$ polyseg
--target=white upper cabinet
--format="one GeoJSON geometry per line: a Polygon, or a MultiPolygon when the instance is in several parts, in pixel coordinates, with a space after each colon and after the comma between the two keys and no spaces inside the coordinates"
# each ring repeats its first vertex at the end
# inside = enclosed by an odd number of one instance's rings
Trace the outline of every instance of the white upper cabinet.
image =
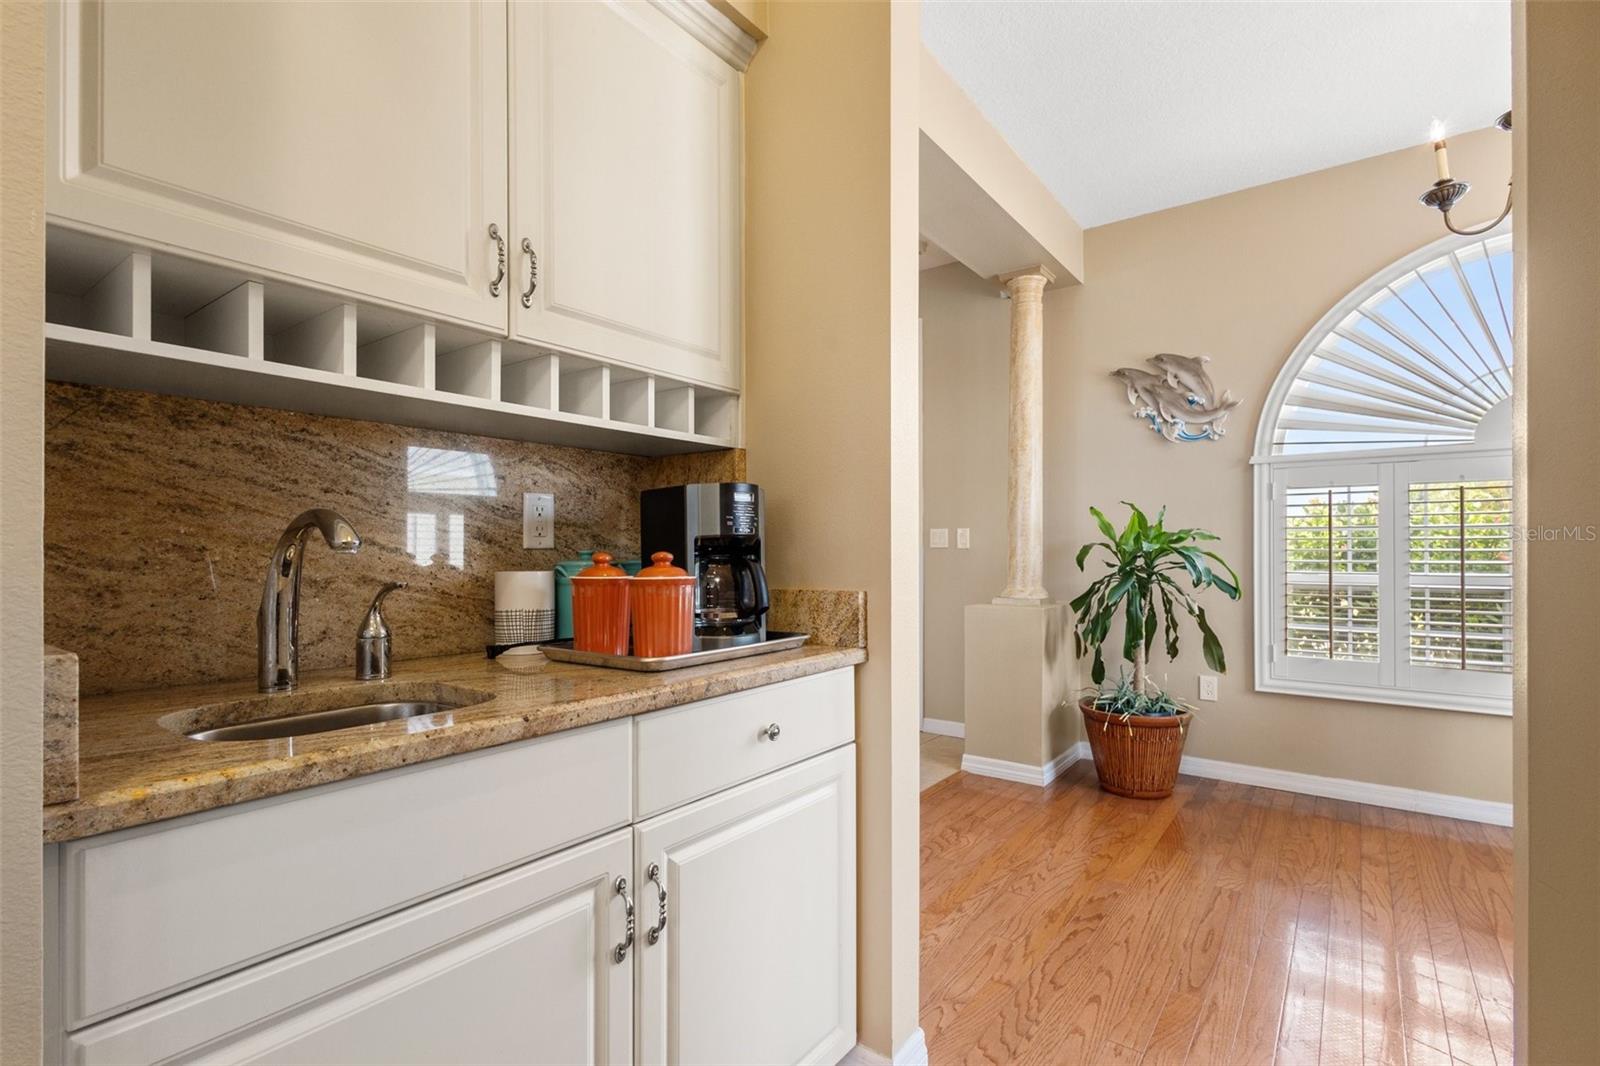
{"type": "Polygon", "coordinates": [[[498,259],[490,224],[507,236],[506,7],[500,0],[387,3],[172,3],[83,1],[49,4],[52,40],[47,210],[54,221],[465,323],[502,331],[513,292],[509,279],[491,294],[498,259]]]}
{"type": "Polygon", "coordinates": [[[736,387],[740,377],[741,209],[740,74],[648,2],[591,3],[513,3],[511,11],[511,134],[514,337],[596,355],[699,383],[736,387]],[[536,255],[538,285],[530,287],[536,255]]]}

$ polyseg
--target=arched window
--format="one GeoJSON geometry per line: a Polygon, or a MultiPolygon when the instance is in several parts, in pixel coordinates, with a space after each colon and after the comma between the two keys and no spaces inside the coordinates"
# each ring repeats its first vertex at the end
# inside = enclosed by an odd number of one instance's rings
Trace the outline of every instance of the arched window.
{"type": "Polygon", "coordinates": [[[1331,309],[1296,348],[1274,384],[1257,431],[1255,454],[1256,678],[1257,689],[1509,715],[1512,656],[1512,495],[1510,442],[1513,365],[1510,223],[1482,238],[1446,237],[1383,270],[1331,309]]]}

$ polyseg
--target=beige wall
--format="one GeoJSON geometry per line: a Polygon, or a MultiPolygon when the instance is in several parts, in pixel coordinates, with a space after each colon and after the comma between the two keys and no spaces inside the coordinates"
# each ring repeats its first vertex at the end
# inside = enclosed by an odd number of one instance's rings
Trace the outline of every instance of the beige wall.
{"type": "Polygon", "coordinates": [[[0,510],[0,1063],[38,1062],[40,1057],[42,928],[41,885],[42,558],[43,466],[43,6],[21,2],[0,4],[0,497],[5,501],[0,510]]]}
{"type": "MultiPolygon", "coordinates": [[[[1519,521],[1527,527],[1600,527],[1600,451],[1592,438],[1593,413],[1600,398],[1600,206],[1593,184],[1600,165],[1600,4],[1518,3],[1513,19],[1517,197],[1517,461],[1519,521]]],[[[1594,714],[1596,603],[1600,598],[1600,543],[1567,538],[1526,543],[1519,557],[1515,835],[1516,1060],[1533,1065],[1600,1062],[1600,769],[1600,719],[1594,714]]]]}
{"type": "MultiPolygon", "coordinates": [[[[1152,509],[1167,505],[1176,521],[1207,526],[1223,538],[1222,553],[1251,582],[1252,480],[1248,460],[1266,392],[1292,349],[1326,310],[1375,271],[1444,234],[1438,216],[1415,203],[1433,175],[1426,149],[1412,149],[1089,230],[1085,234],[1086,284],[1046,293],[1046,586],[1057,599],[1070,600],[1087,582],[1072,563],[1077,547],[1095,536],[1086,508],[1094,503],[1118,519],[1123,498],[1152,509]],[[1221,442],[1172,445],[1132,418],[1122,389],[1108,373],[1161,351],[1212,355],[1214,378],[1243,400],[1221,442]]],[[[1218,704],[1204,704],[1186,750],[1195,756],[1506,802],[1511,796],[1508,718],[1255,693],[1252,675],[1253,629],[1250,599],[1233,604],[1214,595],[1209,613],[1230,657],[1218,704]]],[[[1005,469],[990,440],[1003,424],[1005,313],[981,300],[982,283],[948,267],[924,276],[924,341],[930,360],[956,357],[943,344],[973,349],[985,343],[995,393],[959,377],[926,376],[928,525],[942,525],[933,501],[981,497],[1001,532],[1005,469]],[[935,457],[963,448],[968,436],[972,455],[966,462],[938,464],[935,457]],[[952,419],[938,426],[934,411],[952,419]]],[[[990,596],[977,578],[985,563],[927,551],[929,703],[947,698],[934,673],[960,668],[960,629],[946,613],[955,599],[990,596]]],[[[1493,130],[1452,139],[1452,165],[1475,186],[1459,221],[1474,222],[1497,211],[1510,167],[1510,138],[1493,130]]],[[[1203,665],[1192,627],[1178,665],[1156,664],[1155,677],[1192,700],[1203,665]]]]}
{"type": "Polygon", "coordinates": [[[777,586],[866,589],[869,661],[858,671],[859,897],[859,1040],[884,1054],[900,1046],[916,1030],[918,998],[918,701],[920,625],[917,540],[919,484],[916,308],[918,7],[910,3],[796,3],[770,6],[768,34],[746,77],[746,440],[749,476],[766,490],[771,576],[777,586]]]}
{"type": "Polygon", "coordinates": [[[969,604],[988,603],[1004,587],[1006,574],[1007,452],[1009,303],[995,282],[977,277],[959,263],[922,272],[920,279],[923,364],[923,445],[924,685],[923,714],[929,718],[959,722],[964,720],[963,608],[969,604]],[[947,527],[951,546],[947,549],[927,548],[927,529],[947,527]],[[971,549],[958,550],[955,546],[957,527],[971,529],[971,549]]]}

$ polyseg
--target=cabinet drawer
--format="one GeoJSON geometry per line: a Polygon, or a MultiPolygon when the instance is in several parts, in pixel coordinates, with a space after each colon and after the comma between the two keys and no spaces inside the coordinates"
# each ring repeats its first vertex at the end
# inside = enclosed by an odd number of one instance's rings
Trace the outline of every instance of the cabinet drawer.
{"type": "Polygon", "coordinates": [[[61,924],[66,1025],[69,1029],[274,954],[439,892],[628,824],[630,819],[631,733],[629,722],[619,721],[64,845],[61,855],[61,924]]]}
{"type": "Polygon", "coordinates": [[[627,1063],[632,1057],[632,957],[618,964],[612,950],[625,934],[625,908],[615,880],[628,874],[633,834],[624,830],[523,866],[67,1036],[68,1061],[77,1066],[162,1062],[244,1063],[627,1063]]]}
{"type": "Polygon", "coordinates": [[[789,765],[854,740],[854,671],[847,668],[649,714],[636,719],[638,766],[637,815],[642,818],[789,765]],[[778,726],[776,738],[766,735],[771,726],[778,726]]]}

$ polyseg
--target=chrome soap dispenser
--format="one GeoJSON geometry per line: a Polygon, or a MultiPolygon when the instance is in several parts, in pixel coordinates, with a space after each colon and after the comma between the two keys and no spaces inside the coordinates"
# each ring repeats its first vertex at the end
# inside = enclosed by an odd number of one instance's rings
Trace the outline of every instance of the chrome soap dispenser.
{"type": "Polygon", "coordinates": [[[356,644],[356,680],[380,680],[388,678],[391,672],[391,632],[382,614],[382,603],[389,593],[406,587],[406,582],[391,582],[383,585],[374,597],[358,630],[356,644]]]}

